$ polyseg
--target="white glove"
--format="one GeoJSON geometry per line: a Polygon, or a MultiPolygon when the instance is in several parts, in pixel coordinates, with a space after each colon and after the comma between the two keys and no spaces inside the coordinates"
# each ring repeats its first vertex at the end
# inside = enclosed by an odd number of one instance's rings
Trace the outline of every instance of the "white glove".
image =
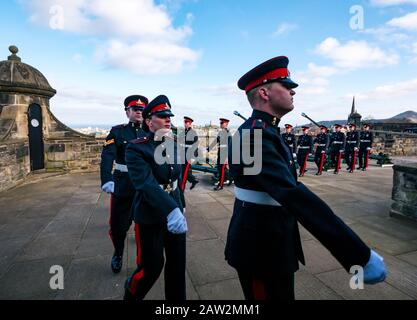
{"type": "Polygon", "coordinates": [[[114,182],[112,181],[110,181],[106,183],[102,186],[102,190],[107,193],[114,193],[114,182]]]}
{"type": "Polygon", "coordinates": [[[371,148],[369,147],[367,147],[367,150],[371,150],[371,148]]]}
{"type": "Polygon", "coordinates": [[[186,220],[184,216],[181,212],[179,208],[175,208],[172,212],[168,214],[167,219],[167,225],[168,231],[174,234],[182,234],[187,232],[188,230],[187,224],[186,220]]]}
{"type": "Polygon", "coordinates": [[[297,158],[297,154],[295,153],[293,153],[293,158],[297,158]]]}
{"type": "Polygon", "coordinates": [[[355,146],[354,151],[358,151],[358,148],[356,147],[355,146]]]}
{"type": "Polygon", "coordinates": [[[325,153],[325,150],[322,150],[321,153],[325,153]]]}
{"type": "Polygon", "coordinates": [[[384,281],[386,277],[386,270],[384,262],[383,263],[383,258],[374,251],[372,249],[369,261],[364,268],[364,282],[368,284],[376,284],[376,283],[384,281]]]}

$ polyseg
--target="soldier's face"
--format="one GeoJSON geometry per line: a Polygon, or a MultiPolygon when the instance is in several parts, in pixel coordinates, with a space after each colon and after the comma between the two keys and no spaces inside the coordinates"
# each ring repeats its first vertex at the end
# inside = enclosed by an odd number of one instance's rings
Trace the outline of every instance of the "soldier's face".
{"type": "Polygon", "coordinates": [[[295,95],[295,91],[291,89],[284,87],[281,83],[277,82],[273,82],[269,87],[268,94],[269,92],[269,103],[271,107],[277,114],[281,114],[283,115],[293,110],[294,109],[293,100],[293,96],[295,95]]]}
{"type": "Polygon", "coordinates": [[[327,133],[327,129],[323,129],[325,128],[321,129],[321,133],[327,133]]]}
{"type": "Polygon", "coordinates": [[[151,132],[155,132],[162,129],[171,129],[171,120],[169,116],[163,117],[159,117],[154,115],[149,119],[147,119],[147,125],[148,125],[151,132]]]}
{"type": "Polygon", "coordinates": [[[286,128],[285,131],[286,129],[286,133],[289,133],[287,134],[291,133],[292,129],[290,128],[286,128]]]}
{"type": "Polygon", "coordinates": [[[143,119],[142,115],[142,111],[136,110],[131,109],[133,108],[129,108],[126,112],[127,117],[128,117],[130,122],[138,123],[142,123],[143,119]]]}
{"type": "Polygon", "coordinates": [[[187,129],[191,127],[191,122],[187,121],[184,121],[184,127],[187,129]]]}
{"type": "Polygon", "coordinates": [[[228,122],[221,122],[220,125],[221,128],[223,129],[227,128],[228,124],[228,122]]]}

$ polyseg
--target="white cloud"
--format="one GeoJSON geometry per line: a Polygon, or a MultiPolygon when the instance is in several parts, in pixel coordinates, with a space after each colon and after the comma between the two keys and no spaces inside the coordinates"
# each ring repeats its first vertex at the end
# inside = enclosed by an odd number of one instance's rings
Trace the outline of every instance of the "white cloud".
{"type": "Polygon", "coordinates": [[[381,27],[377,28],[371,28],[363,30],[360,30],[359,33],[368,34],[373,36],[379,41],[389,43],[396,43],[400,44],[405,43],[410,40],[411,37],[405,33],[397,32],[395,28],[385,27],[381,27]]]}
{"type": "Polygon", "coordinates": [[[342,45],[336,38],[329,37],[317,46],[316,51],[318,54],[330,59],[333,63],[335,67],[339,68],[352,70],[369,67],[384,67],[388,65],[394,65],[399,63],[399,56],[393,53],[389,53],[384,51],[378,47],[372,45],[365,41],[350,41],[342,45]]]}
{"type": "Polygon", "coordinates": [[[294,30],[298,28],[298,27],[296,24],[284,22],[279,25],[276,30],[272,35],[273,36],[281,36],[285,34],[287,34],[294,30]]]}
{"type": "Polygon", "coordinates": [[[191,26],[193,18],[192,14],[186,15],[186,22],[181,26],[175,27],[165,5],[157,5],[154,0],[121,0],[117,1],[101,0],[76,0],[72,1],[62,0],[20,0],[31,13],[30,21],[37,24],[68,32],[84,35],[93,35],[105,39],[98,49],[103,53],[98,55],[105,64],[117,67],[127,68],[137,74],[174,73],[182,71],[185,66],[192,65],[198,60],[200,53],[186,46],[185,42],[193,33],[191,26]],[[135,53],[141,54],[140,58],[134,54],[125,52],[124,50],[131,50],[135,53]]]}
{"type": "Polygon", "coordinates": [[[417,11],[406,14],[407,15],[403,16],[398,18],[395,18],[387,22],[387,25],[394,27],[396,27],[411,31],[417,31],[417,11]]]}
{"type": "Polygon", "coordinates": [[[405,4],[416,4],[417,6],[417,0],[371,0],[371,4],[373,5],[386,7],[387,6],[393,6],[405,4]]]}
{"type": "Polygon", "coordinates": [[[379,86],[374,89],[370,91],[357,94],[358,98],[365,99],[386,99],[396,97],[402,97],[406,95],[416,94],[417,90],[417,78],[416,78],[396,83],[379,86]]]}

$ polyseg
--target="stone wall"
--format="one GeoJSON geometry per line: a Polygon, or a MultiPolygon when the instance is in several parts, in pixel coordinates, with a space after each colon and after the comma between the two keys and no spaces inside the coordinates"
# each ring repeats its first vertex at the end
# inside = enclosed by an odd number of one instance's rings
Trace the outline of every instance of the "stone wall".
{"type": "Polygon", "coordinates": [[[380,134],[376,137],[375,135],[373,149],[374,147],[374,152],[382,152],[387,154],[391,156],[417,156],[417,136],[415,136],[404,134],[393,135],[391,134],[380,134]]]}
{"type": "Polygon", "coordinates": [[[400,165],[394,165],[394,178],[393,185],[392,198],[394,201],[391,208],[390,215],[397,217],[406,218],[415,222],[417,222],[417,165],[415,162],[414,164],[400,165]]]}
{"type": "Polygon", "coordinates": [[[98,171],[101,159],[101,155],[102,147],[104,143],[104,139],[84,139],[81,138],[77,139],[50,139],[45,141],[45,151],[46,155],[45,160],[46,170],[51,171],[62,170],[75,172],[82,171],[98,171]]]}
{"type": "Polygon", "coordinates": [[[0,191],[9,189],[23,181],[30,171],[29,146],[28,141],[20,140],[9,140],[7,141],[0,141],[0,191]]]}

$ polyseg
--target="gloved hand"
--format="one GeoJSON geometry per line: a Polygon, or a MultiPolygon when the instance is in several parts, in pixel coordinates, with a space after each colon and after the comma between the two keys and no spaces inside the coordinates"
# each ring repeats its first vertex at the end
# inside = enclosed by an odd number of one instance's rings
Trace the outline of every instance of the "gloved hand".
{"type": "Polygon", "coordinates": [[[376,251],[371,250],[371,255],[369,261],[364,268],[364,283],[371,284],[376,284],[376,283],[384,281],[386,277],[386,270],[384,262],[383,263],[383,258],[375,252],[376,251]]]}
{"type": "Polygon", "coordinates": [[[356,151],[360,150],[356,147],[354,149],[354,151],[358,152],[356,151]]]}
{"type": "Polygon", "coordinates": [[[297,154],[295,153],[293,153],[293,158],[297,158],[297,154]]]}
{"type": "Polygon", "coordinates": [[[175,234],[179,234],[186,233],[188,230],[187,224],[186,220],[184,216],[181,212],[179,208],[175,208],[173,211],[168,214],[167,219],[167,223],[168,231],[175,234]]]}
{"type": "Polygon", "coordinates": [[[107,193],[114,193],[114,183],[113,181],[109,181],[102,186],[102,190],[107,193]]]}
{"type": "Polygon", "coordinates": [[[324,154],[326,152],[323,150],[320,152],[324,154]]]}
{"type": "Polygon", "coordinates": [[[371,150],[371,148],[369,147],[367,147],[367,150],[371,150]]]}

